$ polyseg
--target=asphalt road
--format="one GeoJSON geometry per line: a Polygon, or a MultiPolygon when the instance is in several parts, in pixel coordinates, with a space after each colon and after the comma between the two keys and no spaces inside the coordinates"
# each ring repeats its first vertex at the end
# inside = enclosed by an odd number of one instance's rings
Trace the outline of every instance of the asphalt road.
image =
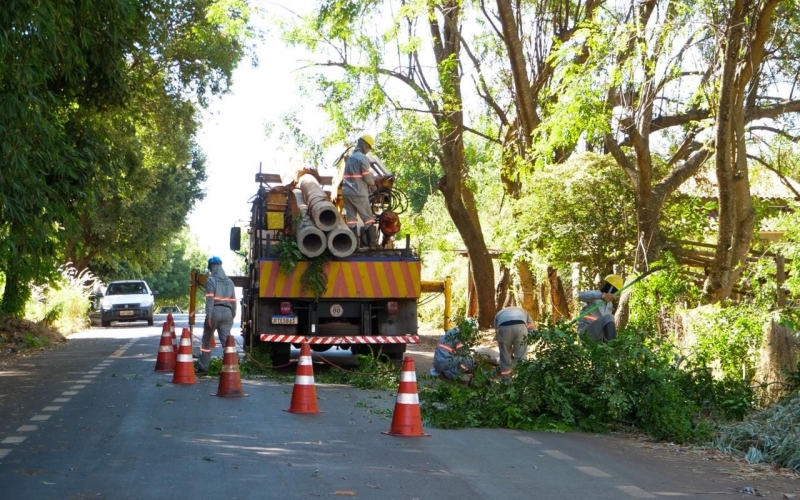
{"type": "Polygon", "coordinates": [[[390,391],[364,391],[345,386],[316,385],[320,414],[302,415],[282,411],[289,408],[294,384],[262,379],[241,381],[248,398],[217,398],[218,379],[201,376],[196,384],[171,384],[172,374],[154,372],[160,328],[125,324],[74,335],[65,345],[22,360],[0,372],[0,500],[77,499],[294,499],[356,497],[371,499],[613,499],[674,497],[708,499],[753,497],[736,489],[749,488],[775,499],[800,492],[800,483],[776,478],[766,481],[731,477],[703,464],[636,446],[619,437],[576,433],[562,434],[486,429],[443,430],[425,428],[431,437],[404,438],[388,436],[396,395],[390,391]]]}

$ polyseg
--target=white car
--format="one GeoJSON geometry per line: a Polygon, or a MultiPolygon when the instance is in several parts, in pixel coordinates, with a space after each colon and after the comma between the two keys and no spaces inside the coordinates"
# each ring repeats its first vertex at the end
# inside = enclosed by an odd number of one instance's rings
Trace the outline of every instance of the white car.
{"type": "Polygon", "coordinates": [[[109,327],[112,321],[123,322],[146,321],[151,327],[154,323],[154,296],[157,292],[152,292],[146,282],[142,280],[128,280],[126,281],[115,281],[109,284],[100,302],[101,322],[102,327],[109,327]]]}

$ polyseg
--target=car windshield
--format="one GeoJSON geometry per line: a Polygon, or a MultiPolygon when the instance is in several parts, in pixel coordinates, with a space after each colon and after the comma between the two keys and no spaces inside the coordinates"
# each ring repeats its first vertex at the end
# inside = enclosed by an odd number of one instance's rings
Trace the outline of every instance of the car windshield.
{"type": "Polygon", "coordinates": [[[106,295],[121,295],[140,294],[144,294],[148,293],[145,287],[142,283],[114,283],[109,286],[106,295]]]}

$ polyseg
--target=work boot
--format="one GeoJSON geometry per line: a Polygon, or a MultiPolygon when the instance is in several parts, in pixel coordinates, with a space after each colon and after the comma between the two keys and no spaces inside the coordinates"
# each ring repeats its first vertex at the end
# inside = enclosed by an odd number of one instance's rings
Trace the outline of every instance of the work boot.
{"type": "Polygon", "coordinates": [[[367,242],[370,249],[375,250],[379,248],[378,243],[377,227],[373,224],[366,229],[367,242]]]}
{"type": "Polygon", "coordinates": [[[361,243],[358,232],[358,228],[356,227],[351,227],[349,228],[354,235],[356,240],[356,248],[360,247],[361,245],[361,243]]]}

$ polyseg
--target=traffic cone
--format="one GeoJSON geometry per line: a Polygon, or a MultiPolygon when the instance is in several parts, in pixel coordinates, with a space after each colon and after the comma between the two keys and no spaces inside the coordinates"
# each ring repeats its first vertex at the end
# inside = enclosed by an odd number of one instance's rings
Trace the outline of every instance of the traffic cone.
{"type": "Polygon", "coordinates": [[[167,323],[169,326],[171,334],[173,350],[176,354],[178,351],[178,342],[175,331],[175,324],[174,319],[171,313],[168,313],[167,318],[167,323]]]}
{"type": "Polygon", "coordinates": [[[403,364],[397,397],[390,430],[384,434],[401,437],[429,437],[429,434],[423,433],[420,407],[417,389],[416,376],[414,361],[409,355],[404,358],[403,364]]]}
{"type": "Polygon", "coordinates": [[[177,356],[174,374],[171,382],[177,384],[192,384],[196,383],[196,378],[192,354],[192,339],[188,328],[183,328],[179,350],[177,356]]]}
{"type": "Polygon", "coordinates": [[[290,407],[284,411],[295,413],[312,414],[325,412],[318,410],[310,348],[306,341],[302,344],[290,407]]]}
{"type": "Polygon", "coordinates": [[[241,383],[236,345],[233,335],[229,335],[224,349],[223,360],[223,364],[217,393],[212,395],[223,397],[243,397],[248,395],[243,392],[241,383]]]}
{"type": "Polygon", "coordinates": [[[154,371],[161,372],[170,372],[175,369],[176,361],[176,355],[173,348],[169,325],[165,322],[162,327],[162,333],[158,353],[156,365],[154,371]]]}

